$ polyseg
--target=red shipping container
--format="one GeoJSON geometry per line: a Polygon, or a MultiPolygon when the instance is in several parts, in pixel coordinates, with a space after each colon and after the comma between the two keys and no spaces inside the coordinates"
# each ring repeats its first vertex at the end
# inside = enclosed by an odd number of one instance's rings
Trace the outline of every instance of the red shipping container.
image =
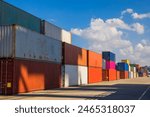
{"type": "Polygon", "coordinates": [[[53,63],[49,62],[35,61],[28,60],[14,59],[0,59],[1,67],[0,77],[0,81],[2,81],[2,94],[6,95],[13,94],[28,92],[37,90],[50,89],[55,88],[59,88],[61,85],[61,64],[53,63]]]}
{"type": "Polygon", "coordinates": [[[117,78],[118,81],[120,78],[120,71],[116,71],[117,73],[116,72],[117,78]]]}
{"type": "Polygon", "coordinates": [[[110,81],[117,80],[116,70],[114,69],[110,69],[108,70],[104,70],[102,71],[102,75],[103,81],[110,81]]]}
{"type": "Polygon", "coordinates": [[[63,45],[62,53],[63,55],[63,63],[62,61],[63,64],[76,65],[87,66],[87,51],[88,50],[84,49],[78,47],[64,42],[63,45]]]}
{"type": "Polygon", "coordinates": [[[129,72],[127,71],[120,71],[120,79],[128,79],[129,77],[129,72]]]}
{"type": "Polygon", "coordinates": [[[91,83],[95,83],[103,81],[102,80],[102,68],[92,67],[88,67],[88,83],[90,84],[91,83]]]}
{"type": "Polygon", "coordinates": [[[102,54],[97,54],[99,53],[93,52],[88,50],[88,59],[87,57],[88,61],[88,66],[91,67],[98,67],[102,68],[102,54]]]}

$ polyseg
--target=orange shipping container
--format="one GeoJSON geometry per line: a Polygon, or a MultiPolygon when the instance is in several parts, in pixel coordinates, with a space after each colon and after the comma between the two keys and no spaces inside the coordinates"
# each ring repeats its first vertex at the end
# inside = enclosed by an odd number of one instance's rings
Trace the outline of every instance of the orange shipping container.
{"type": "Polygon", "coordinates": [[[66,43],[63,43],[63,47],[62,51],[63,57],[63,63],[62,61],[63,64],[76,65],[87,66],[87,50],[85,49],[80,48],[76,46],[66,43]]]}
{"type": "Polygon", "coordinates": [[[91,83],[95,83],[103,81],[102,80],[102,68],[90,67],[88,67],[88,83],[90,84],[91,83]]]}
{"type": "Polygon", "coordinates": [[[102,54],[97,54],[99,53],[93,52],[88,50],[88,59],[87,57],[88,61],[88,66],[91,67],[98,67],[102,68],[102,54]]]}
{"type": "Polygon", "coordinates": [[[112,81],[117,79],[116,70],[114,69],[111,69],[107,70],[103,70],[102,73],[103,81],[112,81]]]}
{"type": "Polygon", "coordinates": [[[2,82],[2,92],[0,92],[4,95],[8,95],[20,93],[28,92],[36,90],[50,89],[55,88],[59,88],[61,84],[61,64],[52,63],[48,62],[34,61],[25,60],[15,59],[0,59],[1,66],[0,79],[2,82]]]}
{"type": "Polygon", "coordinates": [[[129,72],[127,71],[120,71],[120,79],[128,79],[129,77],[129,72]]]}
{"type": "Polygon", "coordinates": [[[117,72],[116,76],[117,74],[117,80],[121,79],[120,78],[120,71],[115,71],[117,72]]]}

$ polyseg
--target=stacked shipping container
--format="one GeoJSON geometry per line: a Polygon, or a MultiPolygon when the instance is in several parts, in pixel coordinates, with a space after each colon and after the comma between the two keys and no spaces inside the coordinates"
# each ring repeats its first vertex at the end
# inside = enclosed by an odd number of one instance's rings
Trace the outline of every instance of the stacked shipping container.
{"type": "Polygon", "coordinates": [[[2,91],[3,94],[13,94],[22,92],[26,92],[36,90],[56,88],[60,88],[61,70],[61,54],[62,56],[61,50],[62,46],[61,42],[45,36],[38,33],[22,27],[17,25],[14,25],[10,26],[0,26],[0,55],[1,67],[0,78],[4,87],[2,91]],[[30,87],[31,84],[36,84],[31,86],[30,87]],[[56,68],[55,72],[54,68],[56,68]]]}
{"type": "Polygon", "coordinates": [[[119,63],[117,63],[117,70],[120,71],[120,79],[127,79],[129,75],[129,71],[128,73],[129,69],[129,65],[127,63],[121,62],[119,63]]]}
{"type": "Polygon", "coordinates": [[[54,39],[64,42],[71,44],[72,42],[70,41],[72,41],[71,37],[72,39],[72,36],[70,32],[65,31],[65,30],[58,27],[44,20],[41,22],[42,26],[41,25],[42,34],[43,34],[54,39]]]}
{"type": "Polygon", "coordinates": [[[88,62],[88,81],[89,85],[91,83],[96,83],[102,81],[102,55],[91,51],[89,49],[88,51],[88,56],[87,54],[88,58],[87,56],[88,62]]]}
{"type": "Polygon", "coordinates": [[[110,81],[118,79],[117,78],[116,66],[115,61],[116,61],[115,58],[115,54],[111,52],[102,52],[103,62],[103,70],[102,74],[103,78],[103,81],[110,81]]]}
{"type": "Polygon", "coordinates": [[[63,83],[62,86],[65,87],[71,86],[74,85],[84,85],[88,83],[87,68],[87,50],[85,49],[80,48],[76,46],[66,43],[63,43],[62,51],[63,55],[63,59],[62,63],[63,63],[62,75],[62,79],[63,83]]]}

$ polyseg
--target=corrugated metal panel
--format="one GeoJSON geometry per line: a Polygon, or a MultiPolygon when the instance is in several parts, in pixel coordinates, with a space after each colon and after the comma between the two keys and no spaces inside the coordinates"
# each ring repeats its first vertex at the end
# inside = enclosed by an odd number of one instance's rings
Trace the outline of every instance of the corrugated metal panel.
{"type": "Polygon", "coordinates": [[[108,51],[104,51],[103,53],[102,51],[102,55],[103,59],[110,61],[116,61],[116,57],[114,53],[108,51]]]}
{"type": "Polygon", "coordinates": [[[91,67],[98,67],[102,68],[102,55],[95,52],[89,51],[88,49],[88,59],[87,57],[88,61],[88,66],[91,67]]]}
{"type": "Polygon", "coordinates": [[[0,60],[2,63],[2,71],[0,75],[2,76],[3,84],[3,89],[2,93],[5,95],[9,95],[14,94],[28,92],[36,90],[50,89],[55,88],[59,88],[61,83],[61,64],[52,63],[37,61],[26,60],[16,59],[2,59],[0,60]]]}
{"type": "Polygon", "coordinates": [[[106,69],[116,69],[116,63],[113,61],[106,61],[106,69]]]}
{"type": "Polygon", "coordinates": [[[108,70],[103,70],[102,72],[103,76],[102,74],[103,78],[103,81],[110,81],[117,80],[117,73],[115,69],[110,69],[108,70]]]}
{"type": "Polygon", "coordinates": [[[28,28],[35,31],[40,33],[41,24],[41,20],[38,18],[26,12],[11,5],[3,1],[0,1],[0,25],[8,25],[17,24],[23,26],[23,27],[28,28]]]}
{"type": "Polygon", "coordinates": [[[12,42],[14,42],[13,37],[14,36],[13,27],[11,26],[0,26],[0,57],[13,57],[14,56],[13,52],[14,48],[12,47],[14,47],[14,43],[12,42]]]}
{"type": "Polygon", "coordinates": [[[43,60],[55,62],[61,62],[62,53],[62,43],[59,41],[45,36],[35,32],[19,26],[11,26],[0,26],[1,32],[2,37],[0,41],[1,48],[0,53],[0,57],[6,57],[4,58],[11,57],[22,58],[39,60],[43,60]],[[13,31],[11,30],[13,29],[13,31]],[[6,33],[3,33],[4,32],[6,33]],[[12,36],[13,35],[15,36],[12,36]]]}
{"type": "Polygon", "coordinates": [[[64,79],[63,77],[64,81],[63,79],[64,83],[63,82],[64,86],[65,87],[76,85],[83,85],[87,84],[87,67],[82,66],[68,65],[64,65],[64,70],[65,68],[63,75],[64,73],[64,79]]]}
{"type": "Polygon", "coordinates": [[[130,71],[129,74],[129,78],[134,78],[134,76],[133,72],[130,71]]]}
{"type": "Polygon", "coordinates": [[[53,38],[57,40],[71,44],[72,38],[72,37],[71,33],[63,29],[62,29],[59,27],[44,20],[42,22],[42,33],[47,36],[53,38]]]}
{"type": "Polygon", "coordinates": [[[117,70],[122,71],[129,71],[129,65],[127,63],[121,62],[119,63],[117,63],[117,70]]]}
{"type": "Polygon", "coordinates": [[[63,29],[61,31],[61,37],[62,35],[61,39],[62,37],[62,42],[65,42],[71,44],[72,42],[72,34],[69,32],[63,29]]]}
{"type": "Polygon", "coordinates": [[[128,79],[129,77],[129,72],[127,71],[120,71],[120,79],[128,79]]]}
{"type": "Polygon", "coordinates": [[[116,72],[117,78],[118,81],[120,78],[120,71],[116,71],[117,73],[116,72]]]}
{"type": "Polygon", "coordinates": [[[82,48],[80,48],[76,46],[66,43],[63,43],[63,64],[74,65],[75,65],[87,66],[87,50],[82,48]]]}
{"type": "Polygon", "coordinates": [[[58,40],[61,41],[61,28],[58,27],[44,20],[42,22],[43,27],[42,25],[43,29],[43,34],[45,34],[47,36],[58,40]]]}
{"type": "Polygon", "coordinates": [[[102,59],[102,68],[105,69],[106,69],[106,60],[104,59],[102,59]]]}
{"type": "Polygon", "coordinates": [[[102,68],[92,67],[88,67],[88,83],[95,83],[103,81],[102,80],[102,68]]]}

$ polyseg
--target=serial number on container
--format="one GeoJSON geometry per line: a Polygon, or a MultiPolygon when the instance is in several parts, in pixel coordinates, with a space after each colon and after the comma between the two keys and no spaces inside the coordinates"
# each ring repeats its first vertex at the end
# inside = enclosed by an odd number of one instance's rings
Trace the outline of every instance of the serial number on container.
{"type": "Polygon", "coordinates": [[[109,106],[105,105],[96,105],[88,106],[90,105],[82,106],[84,105],[79,105],[78,108],[78,113],[133,113],[135,109],[135,105],[107,105],[109,106]]]}

